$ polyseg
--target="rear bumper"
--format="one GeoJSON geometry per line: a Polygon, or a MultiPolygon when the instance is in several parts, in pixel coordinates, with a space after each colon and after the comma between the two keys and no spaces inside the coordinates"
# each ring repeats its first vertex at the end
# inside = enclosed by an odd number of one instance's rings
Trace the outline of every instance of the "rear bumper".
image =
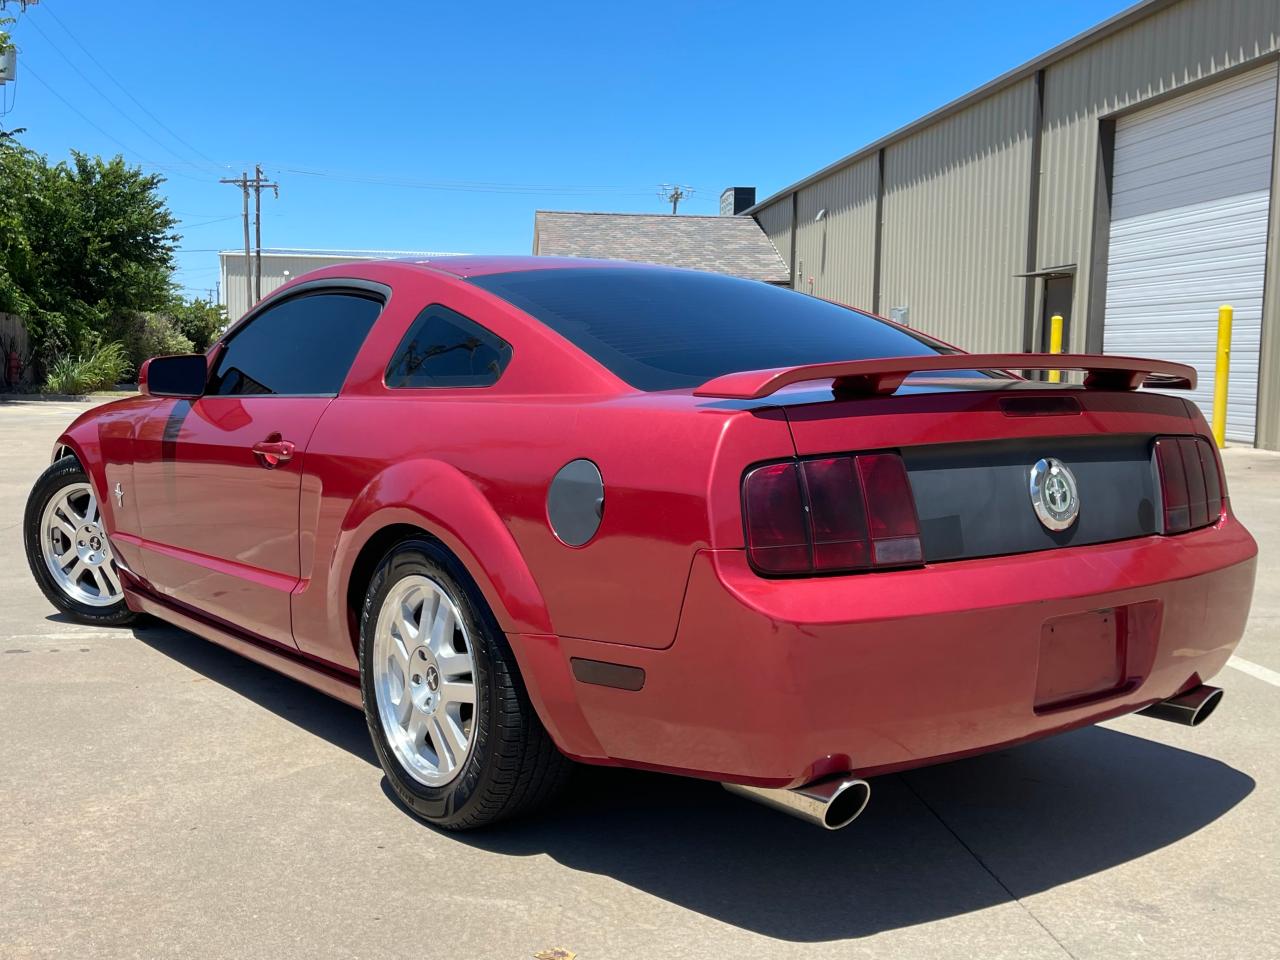
{"type": "Polygon", "coordinates": [[[704,551],[694,560],[675,643],[659,650],[568,638],[512,636],[535,702],[561,749],[584,760],[639,766],[765,786],[796,785],[834,772],[883,773],[1013,744],[1139,709],[1213,676],[1224,664],[1243,633],[1253,589],[1257,545],[1243,527],[1231,516],[1215,527],[1172,538],[1155,537],[1017,556],[937,564],[924,569],[806,580],[764,580],[750,571],[741,550],[704,551]],[[1076,650],[1097,649],[1098,628],[1119,630],[1120,679],[1106,689],[1070,698],[1076,650]],[[646,671],[642,690],[626,690],[574,681],[568,666],[572,657],[626,664],[646,671]]]}

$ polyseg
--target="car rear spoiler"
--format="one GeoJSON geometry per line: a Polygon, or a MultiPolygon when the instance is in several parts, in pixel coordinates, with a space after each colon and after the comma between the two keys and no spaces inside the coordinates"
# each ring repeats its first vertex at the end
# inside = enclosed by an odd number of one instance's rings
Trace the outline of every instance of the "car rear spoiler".
{"type": "Polygon", "coordinates": [[[711,379],[693,391],[695,396],[731,399],[760,399],[794,383],[833,379],[833,391],[844,396],[892,394],[913,373],[982,370],[1064,370],[1085,372],[1084,387],[1113,390],[1134,390],[1143,385],[1168,389],[1195,389],[1196,372],[1193,367],[1173,362],[1129,357],[1081,354],[1005,353],[957,353],[842,361],[732,373],[711,379]]]}

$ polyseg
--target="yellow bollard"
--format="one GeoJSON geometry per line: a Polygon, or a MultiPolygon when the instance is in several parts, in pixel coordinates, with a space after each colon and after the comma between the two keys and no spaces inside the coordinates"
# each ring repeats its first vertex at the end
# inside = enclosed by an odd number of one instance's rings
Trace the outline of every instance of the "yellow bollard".
{"type": "MultiPolygon", "coordinates": [[[[1049,353],[1054,354],[1062,353],[1064,320],[1061,315],[1053,315],[1050,320],[1050,340],[1049,353]]],[[[1048,374],[1048,383],[1061,383],[1062,374],[1060,370],[1050,370],[1048,374]]]]}
{"type": "Polygon", "coordinates": [[[1215,441],[1220,448],[1225,447],[1225,435],[1233,313],[1233,307],[1225,304],[1219,307],[1218,328],[1212,418],[1212,430],[1215,441]]]}

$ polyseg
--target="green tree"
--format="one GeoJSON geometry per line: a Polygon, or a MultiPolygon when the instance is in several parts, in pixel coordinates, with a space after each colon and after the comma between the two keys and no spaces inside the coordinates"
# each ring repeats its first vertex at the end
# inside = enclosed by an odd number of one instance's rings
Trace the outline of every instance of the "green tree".
{"type": "Polygon", "coordinates": [[[201,298],[186,301],[179,298],[169,307],[168,311],[178,332],[190,340],[195,350],[201,352],[206,351],[227,324],[227,317],[224,307],[201,298]]]}
{"type": "Polygon", "coordinates": [[[90,351],[99,343],[122,340],[137,313],[165,310],[171,302],[173,252],[179,237],[172,232],[176,222],[159,191],[163,178],[127,165],[121,156],[106,160],[73,152],[71,161],[50,165],[45,158],[19,146],[0,144],[0,309],[23,315],[39,361],[47,365],[57,356],[90,351]]]}

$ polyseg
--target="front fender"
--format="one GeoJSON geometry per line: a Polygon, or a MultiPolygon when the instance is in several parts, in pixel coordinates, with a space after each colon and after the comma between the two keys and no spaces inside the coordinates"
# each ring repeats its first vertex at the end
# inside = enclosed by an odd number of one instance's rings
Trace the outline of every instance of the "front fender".
{"type": "Polygon", "coordinates": [[[422,528],[441,541],[462,563],[476,583],[505,633],[553,633],[546,603],[510,531],[477,486],[456,467],[435,459],[416,459],[395,464],[376,475],[355,498],[343,522],[336,553],[336,581],[345,588],[359,553],[380,530],[403,523],[422,528]]]}
{"type": "MultiPolygon", "coordinates": [[[[54,451],[65,450],[62,456],[71,455],[77,459],[87,475],[100,509],[104,526],[109,535],[122,529],[128,524],[122,524],[115,508],[115,501],[108,495],[110,488],[107,476],[102,430],[114,424],[109,420],[105,423],[96,410],[91,410],[79,416],[55,442],[54,451]]],[[[127,437],[131,436],[131,425],[127,423],[116,427],[116,432],[123,431],[127,437]]]]}
{"type": "Polygon", "coordinates": [[[72,424],[55,442],[50,463],[69,455],[75,457],[84,469],[96,494],[101,502],[103,489],[102,460],[100,454],[100,443],[96,424],[72,424]]]}

